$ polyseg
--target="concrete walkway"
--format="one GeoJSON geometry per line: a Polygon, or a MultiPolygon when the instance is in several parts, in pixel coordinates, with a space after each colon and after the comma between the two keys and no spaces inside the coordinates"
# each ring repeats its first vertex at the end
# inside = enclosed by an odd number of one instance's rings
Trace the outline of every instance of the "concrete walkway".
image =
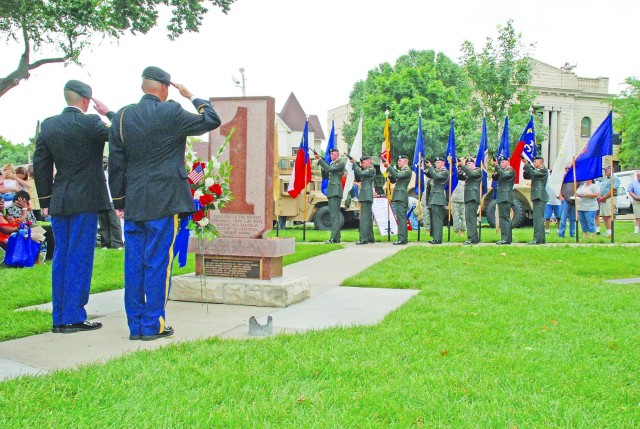
{"type": "MultiPolygon", "coordinates": [[[[173,342],[187,341],[213,337],[242,339],[257,338],[248,336],[248,319],[254,315],[260,324],[265,324],[268,316],[273,318],[274,333],[293,333],[336,326],[369,325],[377,323],[387,314],[400,306],[417,293],[417,290],[403,290],[339,287],[342,281],[404,248],[384,243],[362,246],[347,243],[343,249],[290,265],[284,268],[284,276],[305,276],[311,279],[311,298],[283,309],[276,308],[213,304],[194,303],[170,301],[167,306],[167,323],[175,329],[175,334],[171,337],[148,342],[130,341],[123,304],[123,290],[119,290],[91,295],[87,310],[91,318],[103,323],[103,329],[72,334],[59,334],[47,333],[0,343],[0,380],[28,374],[42,374],[61,369],[73,368],[90,363],[101,362],[131,352],[158,348],[173,342]]],[[[44,304],[33,308],[51,311],[51,304],[44,304]]]]}

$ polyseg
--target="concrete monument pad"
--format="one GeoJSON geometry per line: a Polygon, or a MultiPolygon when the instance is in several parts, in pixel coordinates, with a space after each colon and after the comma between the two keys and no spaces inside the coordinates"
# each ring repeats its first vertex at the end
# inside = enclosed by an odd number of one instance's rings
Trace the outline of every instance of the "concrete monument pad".
{"type": "Polygon", "coordinates": [[[204,302],[219,304],[246,305],[265,307],[276,307],[283,308],[306,299],[310,297],[310,283],[307,277],[279,277],[268,280],[250,279],[242,279],[227,277],[220,277],[206,276],[206,292],[204,291],[200,276],[192,274],[186,274],[173,277],[170,299],[177,301],[204,302]]]}

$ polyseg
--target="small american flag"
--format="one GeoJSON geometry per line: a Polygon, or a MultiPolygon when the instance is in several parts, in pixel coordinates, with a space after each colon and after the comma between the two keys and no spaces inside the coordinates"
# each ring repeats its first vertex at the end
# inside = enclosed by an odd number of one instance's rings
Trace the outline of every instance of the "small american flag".
{"type": "Polygon", "coordinates": [[[203,170],[201,164],[198,164],[195,169],[194,169],[188,174],[188,178],[192,181],[193,184],[196,184],[201,181],[204,177],[204,175],[203,170]]]}

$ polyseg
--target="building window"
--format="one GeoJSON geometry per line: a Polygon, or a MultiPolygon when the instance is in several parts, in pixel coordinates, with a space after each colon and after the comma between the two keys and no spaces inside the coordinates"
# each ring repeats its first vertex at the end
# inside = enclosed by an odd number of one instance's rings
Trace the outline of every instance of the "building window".
{"type": "Polygon", "coordinates": [[[583,117],[581,121],[581,127],[580,136],[583,137],[591,137],[591,119],[588,117],[583,117]]]}

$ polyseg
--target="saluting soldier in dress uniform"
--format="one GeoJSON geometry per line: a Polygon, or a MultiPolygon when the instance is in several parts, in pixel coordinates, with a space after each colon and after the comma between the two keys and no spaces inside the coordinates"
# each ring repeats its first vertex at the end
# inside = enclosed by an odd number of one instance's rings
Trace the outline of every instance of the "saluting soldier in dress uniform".
{"type": "Polygon", "coordinates": [[[427,160],[425,161],[426,173],[427,177],[433,179],[432,185],[430,190],[428,202],[429,205],[431,218],[432,238],[428,243],[435,244],[442,244],[442,240],[446,199],[446,185],[449,179],[449,173],[445,165],[445,159],[438,156],[435,160],[435,167],[427,160]]]}
{"type": "Polygon", "coordinates": [[[186,137],[199,135],[217,128],[222,122],[209,101],[197,98],[183,85],[171,82],[170,75],[159,67],[147,67],[142,74],[142,90],[145,94],[137,104],[126,106],[114,116],[110,132],[109,181],[115,209],[124,209],[125,261],[125,303],[131,340],[152,340],[173,335],[173,329],[165,324],[165,307],[170,284],[173,249],[179,223],[179,217],[194,213],[194,205],[185,167],[186,137]],[[190,113],[175,102],[167,102],[170,84],[178,89],[182,96],[191,100],[198,113],[190,113]]]}
{"type": "Polygon", "coordinates": [[[467,158],[461,168],[464,173],[465,187],[464,191],[465,211],[465,220],[467,232],[467,240],[463,243],[464,245],[477,244],[479,241],[477,226],[477,214],[479,205],[481,201],[480,188],[482,177],[482,167],[475,167],[475,162],[473,158],[467,158]]]}
{"type": "Polygon", "coordinates": [[[399,155],[397,164],[398,169],[394,168],[386,159],[381,159],[384,166],[388,168],[389,175],[394,178],[395,184],[392,196],[392,201],[395,205],[394,213],[396,217],[398,228],[398,240],[392,244],[397,245],[404,245],[408,243],[407,223],[408,199],[408,186],[412,176],[412,171],[408,166],[408,158],[404,155],[399,155]]]}
{"type": "MultiPolygon", "coordinates": [[[[112,209],[102,168],[102,155],[108,136],[108,129],[97,114],[85,114],[92,99],[92,90],[90,86],[76,80],[69,80],[64,87],[64,95],[67,105],[61,114],[44,120],[37,139],[34,157],[34,177],[41,208],[48,208],[55,242],[52,270],[52,333],[69,333],[98,329],[103,325],[98,322],[88,321],[85,307],[89,298],[99,213],[112,209]],[[54,163],[56,172],[54,182],[54,163]]],[[[93,98],[95,110],[110,118],[114,115],[101,103],[93,98]]]]}
{"type": "Polygon", "coordinates": [[[375,242],[373,231],[373,225],[371,213],[374,195],[374,183],[376,176],[376,171],[372,164],[372,158],[364,155],[361,159],[361,165],[355,162],[355,158],[350,158],[356,174],[361,178],[361,186],[359,192],[360,211],[359,218],[359,239],[356,243],[356,245],[366,244],[375,242]]]}
{"type": "Polygon", "coordinates": [[[512,242],[511,219],[511,211],[513,203],[513,189],[515,178],[515,170],[510,166],[508,158],[500,156],[497,161],[491,161],[495,168],[495,172],[498,177],[497,192],[497,200],[499,215],[499,219],[501,234],[501,239],[495,243],[501,245],[508,245],[512,242]]]}
{"type": "Polygon", "coordinates": [[[524,165],[523,178],[531,180],[531,199],[533,203],[533,215],[534,237],[528,244],[533,245],[546,243],[544,217],[545,206],[549,199],[546,187],[548,176],[548,171],[544,164],[544,159],[541,157],[534,157],[533,164],[529,163],[527,159],[523,157],[524,165]]]}
{"type": "Polygon", "coordinates": [[[327,163],[319,154],[314,154],[321,168],[328,176],[329,181],[327,189],[327,196],[331,222],[331,235],[329,240],[324,243],[340,243],[341,239],[341,215],[340,208],[343,195],[342,182],[342,177],[345,170],[345,161],[341,159],[338,149],[330,149],[331,163],[327,163]]]}

